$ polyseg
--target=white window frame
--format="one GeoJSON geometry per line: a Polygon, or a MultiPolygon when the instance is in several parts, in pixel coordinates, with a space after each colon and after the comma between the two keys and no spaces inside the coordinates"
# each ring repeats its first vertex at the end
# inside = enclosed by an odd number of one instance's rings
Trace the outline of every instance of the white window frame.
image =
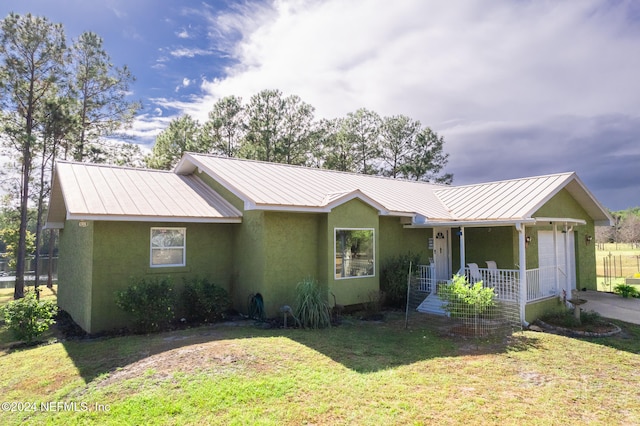
{"type": "Polygon", "coordinates": [[[363,228],[341,227],[335,227],[333,231],[334,237],[334,241],[333,245],[334,249],[333,262],[333,272],[332,274],[335,280],[359,279],[364,278],[371,278],[376,276],[376,266],[375,259],[376,255],[375,228],[363,228]],[[337,269],[337,232],[341,230],[346,231],[372,231],[372,245],[371,249],[372,259],[372,269],[373,273],[370,275],[350,275],[342,277],[338,277],[336,273],[337,269]]]}
{"type": "Polygon", "coordinates": [[[175,267],[181,267],[186,266],[186,227],[151,227],[150,232],[150,268],[175,267]],[[183,244],[178,246],[160,247],[155,247],[154,249],[153,243],[154,231],[169,231],[167,230],[176,231],[181,231],[183,236],[183,244]],[[163,249],[182,249],[182,259],[181,263],[171,264],[153,264],[153,256],[154,250],[161,250],[163,249]]]}

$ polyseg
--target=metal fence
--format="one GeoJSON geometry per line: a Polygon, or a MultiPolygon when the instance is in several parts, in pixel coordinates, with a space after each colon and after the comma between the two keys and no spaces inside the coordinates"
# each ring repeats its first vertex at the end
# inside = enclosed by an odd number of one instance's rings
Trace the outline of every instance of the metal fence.
{"type": "MultiPolygon", "coordinates": [[[[449,334],[470,337],[486,337],[494,335],[509,334],[517,330],[522,330],[519,307],[519,292],[505,288],[496,292],[495,288],[484,284],[485,294],[490,293],[492,302],[483,304],[472,304],[464,303],[461,299],[448,301],[440,297],[443,292],[443,286],[452,285],[448,281],[439,282],[429,279],[425,279],[425,268],[417,269],[422,273],[410,273],[407,279],[408,284],[406,314],[406,324],[419,315],[432,315],[434,322],[442,323],[442,318],[446,318],[445,324],[449,334]]],[[[420,322],[425,322],[423,317],[420,322]]]]}
{"type": "Polygon", "coordinates": [[[637,246],[632,244],[612,243],[598,244],[596,254],[596,267],[599,289],[603,291],[613,291],[617,285],[625,282],[625,279],[632,278],[636,273],[640,273],[640,250],[637,246]]]}

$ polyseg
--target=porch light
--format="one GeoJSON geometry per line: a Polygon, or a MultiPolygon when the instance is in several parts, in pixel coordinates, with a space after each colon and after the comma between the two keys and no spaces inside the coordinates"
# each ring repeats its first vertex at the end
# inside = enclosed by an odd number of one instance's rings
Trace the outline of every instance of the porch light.
{"type": "Polygon", "coordinates": [[[589,245],[593,238],[592,236],[587,234],[586,236],[585,234],[585,244],[588,245],[589,245]]]}
{"type": "Polygon", "coordinates": [[[531,236],[526,236],[525,241],[525,247],[528,247],[530,242],[531,242],[531,236]]]}

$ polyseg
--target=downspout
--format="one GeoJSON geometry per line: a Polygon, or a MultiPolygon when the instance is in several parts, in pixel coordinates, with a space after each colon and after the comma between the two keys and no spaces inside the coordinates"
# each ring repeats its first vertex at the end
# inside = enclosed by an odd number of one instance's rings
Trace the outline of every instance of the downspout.
{"type": "Polygon", "coordinates": [[[519,255],[520,295],[520,315],[521,323],[526,327],[529,325],[525,319],[527,292],[526,260],[526,235],[524,223],[516,223],[515,226],[519,236],[519,255]]]}

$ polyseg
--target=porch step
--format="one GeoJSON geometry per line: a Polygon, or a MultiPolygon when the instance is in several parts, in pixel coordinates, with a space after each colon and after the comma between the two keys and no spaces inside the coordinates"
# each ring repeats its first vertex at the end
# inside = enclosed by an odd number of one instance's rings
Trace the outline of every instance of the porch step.
{"type": "Polygon", "coordinates": [[[448,314],[443,308],[445,303],[436,295],[430,295],[415,309],[419,312],[440,315],[448,316],[448,314]]]}

